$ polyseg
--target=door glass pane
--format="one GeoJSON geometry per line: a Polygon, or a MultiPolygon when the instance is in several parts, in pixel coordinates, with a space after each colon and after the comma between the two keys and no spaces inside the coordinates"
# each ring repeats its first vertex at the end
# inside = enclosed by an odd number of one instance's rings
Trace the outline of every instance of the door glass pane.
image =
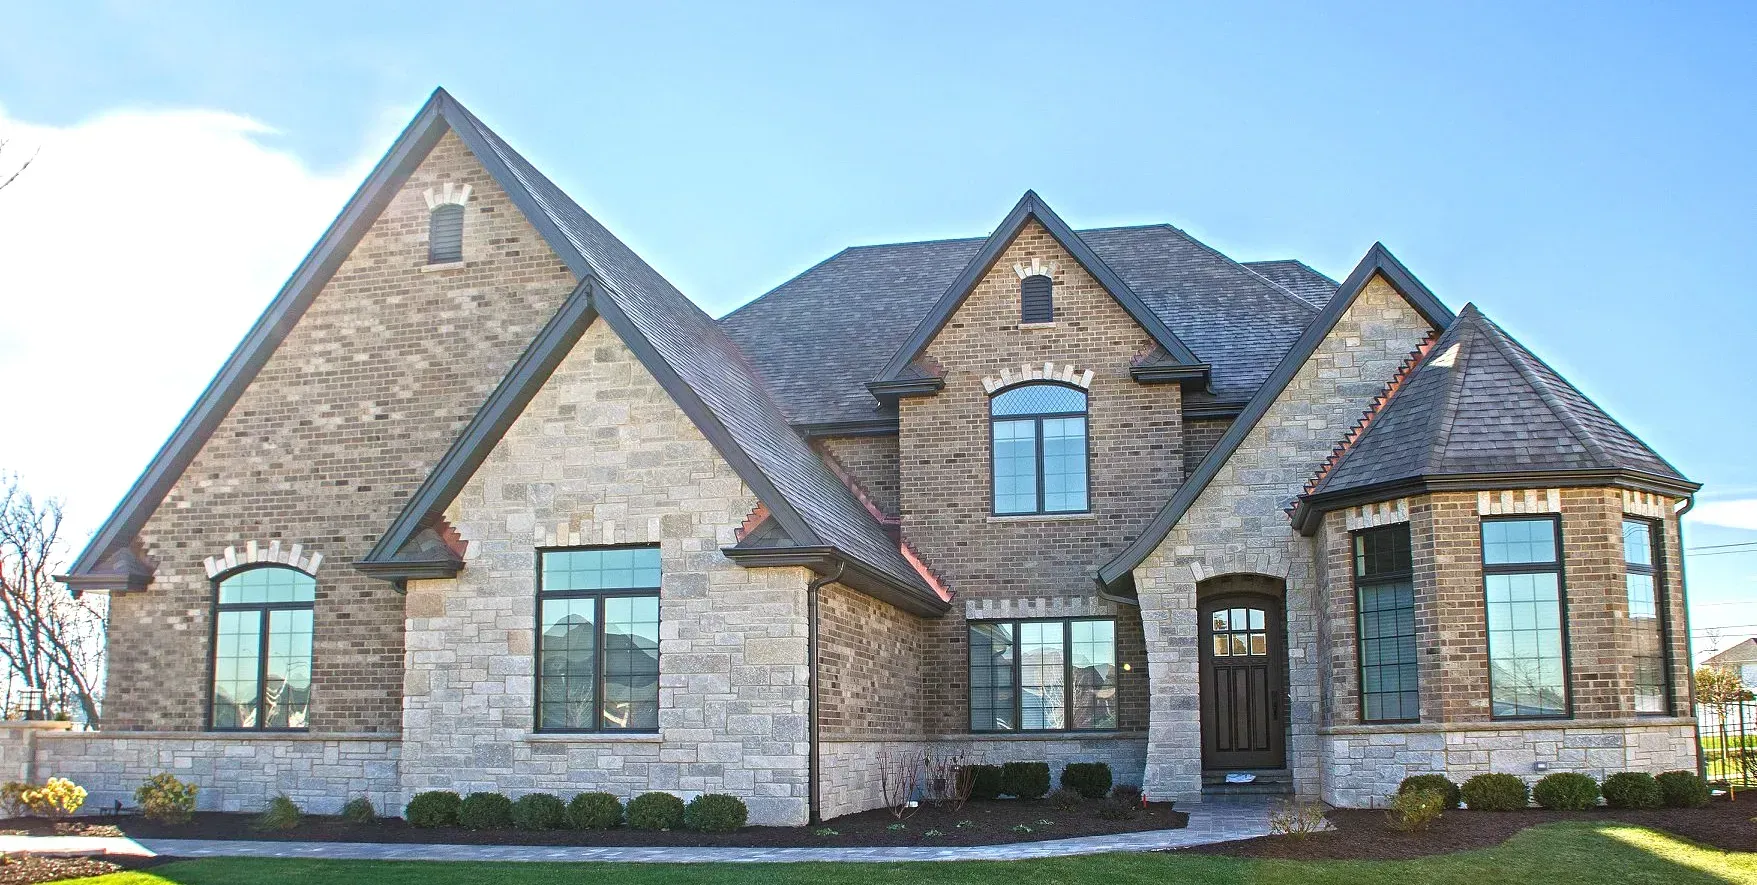
{"type": "Polygon", "coordinates": [[[1225,610],[1217,610],[1211,614],[1211,630],[1215,632],[1223,632],[1229,630],[1229,623],[1228,612],[1225,610]]]}
{"type": "Polygon", "coordinates": [[[1258,631],[1265,629],[1265,614],[1263,610],[1255,609],[1250,609],[1248,616],[1248,629],[1258,631]]]}
{"type": "Polygon", "coordinates": [[[993,423],[993,481],[996,513],[1004,514],[1037,512],[1036,466],[1036,423],[1032,421],[1008,421],[993,423]]]}
{"type": "Polygon", "coordinates": [[[1260,633],[1254,633],[1250,635],[1250,647],[1252,655],[1267,655],[1266,634],[1260,633]]]}
{"type": "Polygon", "coordinates": [[[1215,656],[1228,656],[1230,653],[1230,639],[1228,634],[1218,633],[1213,635],[1212,640],[1213,652],[1215,656]]]}
{"type": "Polygon", "coordinates": [[[972,623],[970,627],[971,728],[975,731],[1004,731],[1016,728],[1013,702],[1014,696],[1013,673],[1014,650],[1011,624],[972,623]]]}
{"type": "Polygon", "coordinates": [[[1019,624],[1019,648],[1021,675],[1021,728],[1026,730],[1065,729],[1065,669],[1062,622],[1026,622],[1019,624]]]}
{"type": "Polygon", "coordinates": [[[268,728],[307,728],[310,703],[313,611],[309,610],[273,610],[268,613],[268,670],[264,686],[264,725],[268,728]]]}
{"type": "Polygon", "coordinates": [[[262,618],[261,610],[223,611],[218,613],[215,656],[212,723],[215,729],[257,728],[262,618]]]}
{"type": "Polygon", "coordinates": [[[544,729],[596,729],[596,690],[594,669],[596,657],[596,598],[579,599],[544,599],[540,602],[542,631],[539,663],[540,693],[539,726],[544,729]]]}
{"type": "Polygon", "coordinates": [[[1117,676],[1115,658],[1114,623],[1109,621],[1077,621],[1070,624],[1071,645],[1069,650],[1073,672],[1073,720],[1068,726],[1077,729],[1109,729],[1117,726],[1117,676]]]}
{"type": "Polygon", "coordinates": [[[1242,656],[1250,654],[1248,634],[1242,633],[1231,633],[1232,654],[1242,656]]]}

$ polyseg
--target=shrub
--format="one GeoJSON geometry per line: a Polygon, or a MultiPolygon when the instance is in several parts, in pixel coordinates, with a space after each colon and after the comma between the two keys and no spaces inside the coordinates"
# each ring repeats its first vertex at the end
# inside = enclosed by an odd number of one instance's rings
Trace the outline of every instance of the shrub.
{"type": "Polygon", "coordinates": [[[1142,802],[1143,795],[1140,786],[1129,784],[1118,784],[1111,790],[1110,795],[1111,800],[1122,802],[1134,806],[1139,806],[1142,802]]]}
{"type": "Polygon", "coordinates": [[[1461,790],[1458,784],[1441,774],[1423,774],[1406,777],[1398,787],[1398,793],[1421,791],[1440,793],[1445,809],[1456,809],[1462,800],[1461,790]]]}
{"type": "Polygon", "coordinates": [[[1548,775],[1539,780],[1532,789],[1533,799],[1543,808],[1553,810],[1578,811],[1596,807],[1599,795],[1598,784],[1589,776],[1572,772],[1556,772],[1548,775]]]}
{"type": "Polygon", "coordinates": [[[648,792],[635,797],[627,804],[626,817],[628,825],[636,829],[649,830],[669,830],[678,828],[684,820],[685,804],[678,796],[662,792],[648,792]]]}
{"type": "Polygon", "coordinates": [[[510,819],[513,826],[523,830],[548,830],[560,828],[567,823],[567,806],[560,798],[552,794],[540,793],[533,793],[521,797],[511,804],[510,819]]]}
{"type": "Polygon", "coordinates": [[[64,778],[51,778],[41,786],[18,782],[9,782],[0,787],[0,805],[4,806],[6,814],[14,816],[24,813],[45,817],[64,817],[78,811],[87,797],[87,790],[64,778]]]}
{"type": "Polygon", "coordinates": [[[475,830],[504,829],[512,825],[512,801],[503,794],[492,792],[473,792],[463,798],[458,811],[458,824],[467,829],[475,830]]]}
{"type": "Polygon", "coordinates": [[[1403,832],[1417,832],[1426,830],[1439,820],[1447,806],[1445,794],[1438,790],[1419,790],[1399,791],[1392,798],[1387,816],[1388,823],[1393,829],[1403,832]]]}
{"type": "Polygon", "coordinates": [[[1324,828],[1325,824],[1324,806],[1320,803],[1305,801],[1287,800],[1279,803],[1269,812],[1269,827],[1271,834],[1291,836],[1302,840],[1307,836],[1324,828]]]}
{"type": "Polygon", "coordinates": [[[1063,786],[1051,793],[1048,798],[1049,803],[1054,807],[1061,810],[1072,810],[1078,808],[1086,799],[1081,793],[1063,786]]]}
{"type": "Polygon", "coordinates": [[[589,792],[576,795],[568,804],[567,815],[569,823],[576,829],[609,829],[621,825],[623,818],[623,804],[615,795],[602,792],[589,792]]]}
{"type": "Polygon", "coordinates": [[[1529,787],[1522,779],[1515,775],[1504,773],[1491,773],[1472,776],[1461,788],[1462,799],[1471,810],[1482,811],[1511,811],[1525,809],[1529,804],[1529,787]]]}
{"type": "Polygon", "coordinates": [[[995,765],[972,765],[972,781],[971,798],[976,799],[991,800],[997,797],[1003,790],[1002,767],[995,765]]]}
{"type": "Polygon", "coordinates": [[[193,816],[199,786],[192,784],[185,784],[169,773],[160,773],[150,777],[136,790],[135,797],[140,806],[141,812],[147,819],[162,823],[177,824],[186,822],[193,816]]]}
{"type": "Polygon", "coordinates": [[[1002,783],[1001,792],[1022,799],[1039,799],[1049,792],[1050,784],[1049,765],[1045,762],[1007,762],[1002,767],[1002,783]]]}
{"type": "Polygon", "coordinates": [[[746,823],[748,815],[745,803],[737,797],[724,794],[702,794],[690,801],[685,807],[683,813],[683,822],[688,829],[707,832],[728,832],[742,828],[746,823]]]}
{"type": "Polygon", "coordinates": [[[280,794],[271,799],[265,809],[252,823],[252,828],[259,831],[285,831],[297,828],[301,822],[302,816],[301,809],[287,794],[280,794]]]}
{"type": "Polygon", "coordinates": [[[1096,814],[1100,819],[1113,821],[1134,819],[1139,812],[1139,799],[1133,801],[1113,795],[1098,804],[1096,814]]]}
{"type": "Polygon", "coordinates": [[[1110,768],[1105,762],[1075,762],[1066,765],[1062,773],[1061,784],[1064,789],[1071,789],[1087,799],[1097,799],[1105,797],[1111,789],[1113,780],[1110,768]]]}
{"type": "Polygon", "coordinates": [[[1664,793],[1654,777],[1646,772],[1619,772],[1606,778],[1602,788],[1607,804],[1617,809],[1648,809],[1661,807],[1665,800],[1664,793]]]}
{"type": "Polygon", "coordinates": [[[1711,800],[1711,792],[1707,782],[1694,771],[1668,771],[1658,775],[1654,778],[1661,789],[1666,806],[1676,808],[1695,808],[1705,806],[1711,800]]]}
{"type": "Polygon", "coordinates": [[[340,815],[347,823],[359,825],[373,822],[376,818],[376,811],[369,799],[364,796],[359,796],[347,801],[341,808],[340,815]]]}
{"type": "Polygon", "coordinates": [[[452,791],[429,791],[415,794],[406,806],[404,817],[410,826],[420,828],[433,828],[457,825],[462,801],[458,794],[452,791]]]}

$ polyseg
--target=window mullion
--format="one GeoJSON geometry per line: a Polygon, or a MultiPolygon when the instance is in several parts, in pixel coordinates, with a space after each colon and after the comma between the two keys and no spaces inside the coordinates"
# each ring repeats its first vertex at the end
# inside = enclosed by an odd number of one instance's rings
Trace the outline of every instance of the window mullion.
{"type": "Polygon", "coordinates": [[[1035,510],[1038,514],[1046,512],[1044,472],[1044,436],[1043,419],[1039,417],[1034,419],[1035,485],[1036,493],[1035,510]]]}
{"type": "Polygon", "coordinates": [[[1022,732],[1026,730],[1023,723],[1022,704],[1023,689],[1022,684],[1022,663],[1021,628],[1020,623],[1015,621],[1008,624],[1011,635],[1013,656],[1013,684],[1012,688],[1014,717],[1013,728],[1014,732],[1022,732]]]}
{"type": "Polygon", "coordinates": [[[606,685],[604,663],[605,635],[605,597],[599,596],[595,598],[593,666],[594,666],[593,729],[600,732],[605,730],[604,710],[606,706],[604,694],[606,685]]]}
{"type": "Polygon", "coordinates": [[[1064,666],[1064,715],[1063,730],[1072,729],[1073,717],[1073,671],[1071,659],[1071,629],[1072,621],[1063,621],[1063,638],[1062,647],[1064,666]]]}
{"type": "Polygon", "coordinates": [[[268,672],[269,644],[270,640],[269,629],[269,610],[265,607],[259,611],[259,666],[257,674],[257,710],[255,727],[259,729],[266,728],[267,719],[266,696],[266,684],[268,672]]]}

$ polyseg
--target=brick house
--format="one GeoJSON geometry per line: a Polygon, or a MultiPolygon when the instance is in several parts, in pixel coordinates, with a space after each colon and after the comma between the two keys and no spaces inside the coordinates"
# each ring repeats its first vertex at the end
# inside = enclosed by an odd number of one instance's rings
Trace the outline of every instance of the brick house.
{"type": "Polygon", "coordinates": [[[422,108],[62,580],[113,599],[104,728],[87,733],[31,729],[25,754],[35,776],[69,775],[106,803],[159,769],[199,781],[205,807],[251,810],[279,791],[323,812],[360,793],[393,810],[417,790],[732,792],[747,799],[755,823],[796,824],[876,806],[881,765],[938,751],[983,760],[1102,760],[1155,797],[1199,801],[1227,771],[1254,770],[1264,785],[1341,804],[1371,805],[1409,773],[1693,768],[1694,762],[1678,519],[1697,488],[1471,305],[1455,313],[1379,245],[1340,284],[1295,261],[1236,263],[1169,225],[1074,231],[1032,192],[985,238],[848,248],[716,322],[442,90],[422,108]]]}

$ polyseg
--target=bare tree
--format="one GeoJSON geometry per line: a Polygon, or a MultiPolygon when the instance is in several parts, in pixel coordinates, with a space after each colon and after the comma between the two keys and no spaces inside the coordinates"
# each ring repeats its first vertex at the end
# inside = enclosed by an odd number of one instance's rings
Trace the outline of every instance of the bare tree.
{"type": "Polygon", "coordinates": [[[42,698],[42,711],[51,716],[72,716],[76,711],[92,726],[99,722],[99,686],[107,608],[105,600],[90,594],[77,598],[51,577],[62,562],[62,508],[56,499],[39,502],[21,490],[15,479],[0,479],[0,663],[7,671],[7,682],[42,698]]]}
{"type": "MultiPolygon", "coordinates": [[[[34,160],[37,155],[33,154],[28,158],[17,168],[0,180],[0,191],[13,183],[34,160]]],[[[4,155],[7,147],[10,142],[6,139],[0,139],[0,155],[4,155]]],[[[1,169],[4,164],[0,164],[1,169]]]]}

